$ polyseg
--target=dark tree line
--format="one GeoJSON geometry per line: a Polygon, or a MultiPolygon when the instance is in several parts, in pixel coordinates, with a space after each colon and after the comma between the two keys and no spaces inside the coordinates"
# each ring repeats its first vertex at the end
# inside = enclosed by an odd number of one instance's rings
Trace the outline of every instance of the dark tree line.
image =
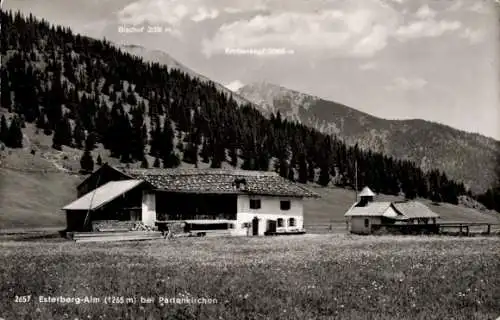
{"type": "Polygon", "coordinates": [[[4,143],[7,146],[13,148],[23,148],[23,135],[21,127],[22,127],[22,121],[18,116],[14,116],[10,122],[10,126],[6,119],[5,115],[2,115],[0,122],[0,141],[4,143]]]}
{"type": "MultiPolygon", "coordinates": [[[[8,146],[15,147],[22,145],[21,120],[34,124],[47,135],[52,135],[54,148],[59,149],[65,146],[84,149],[81,165],[84,171],[92,171],[94,162],[89,152],[99,143],[113,156],[125,163],[140,162],[142,167],[150,167],[146,155],[154,157],[153,167],[177,167],[181,160],[196,165],[200,162],[209,163],[211,168],[219,168],[224,161],[247,170],[274,170],[284,177],[301,183],[316,182],[325,186],[331,183],[343,187],[353,188],[356,166],[359,188],[369,184],[376,192],[391,194],[404,193],[407,198],[422,197],[456,204],[460,195],[470,194],[463,184],[454,181],[438,170],[423,172],[415,163],[394,159],[378,153],[362,150],[356,146],[348,146],[334,136],[330,136],[295,122],[284,120],[279,113],[266,118],[251,105],[238,106],[234,99],[217,90],[214,83],[200,81],[176,69],[170,70],[156,63],[147,63],[114,47],[108,42],[73,34],[70,29],[51,25],[47,22],[15,13],[1,11],[2,28],[16,32],[3,32],[1,38],[1,55],[6,60],[1,69],[1,106],[18,115],[7,125],[3,119],[0,130],[1,138],[8,146]]],[[[477,198],[487,205],[500,211],[499,191],[498,187],[477,198]]]]}

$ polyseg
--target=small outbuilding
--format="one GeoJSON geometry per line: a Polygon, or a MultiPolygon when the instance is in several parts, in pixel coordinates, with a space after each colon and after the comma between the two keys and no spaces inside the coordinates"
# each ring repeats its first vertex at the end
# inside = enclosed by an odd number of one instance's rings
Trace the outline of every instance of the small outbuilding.
{"type": "Polygon", "coordinates": [[[398,225],[412,226],[416,224],[419,227],[413,229],[424,229],[428,225],[436,225],[436,221],[440,216],[435,213],[422,203],[417,201],[396,201],[392,202],[388,201],[379,202],[374,200],[375,194],[369,187],[365,187],[358,195],[360,200],[353,204],[349,210],[345,214],[349,232],[356,234],[370,234],[374,231],[384,227],[392,227],[397,228],[398,225]]]}

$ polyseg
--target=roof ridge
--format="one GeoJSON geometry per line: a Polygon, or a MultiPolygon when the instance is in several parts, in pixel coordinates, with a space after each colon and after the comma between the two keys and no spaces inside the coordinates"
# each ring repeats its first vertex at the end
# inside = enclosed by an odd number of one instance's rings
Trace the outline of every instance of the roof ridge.
{"type": "Polygon", "coordinates": [[[171,174],[186,175],[200,175],[204,174],[208,175],[211,174],[220,175],[243,176],[262,176],[279,177],[278,173],[271,171],[266,171],[246,170],[240,169],[236,170],[232,169],[205,168],[147,168],[149,169],[141,168],[119,168],[125,172],[136,173],[134,172],[152,175],[158,174],[157,175],[163,174],[167,175],[171,174]]]}
{"type": "Polygon", "coordinates": [[[173,192],[216,193],[235,193],[240,194],[244,193],[253,194],[300,197],[320,197],[319,194],[311,190],[306,186],[287,179],[272,171],[265,171],[234,169],[210,168],[123,168],[123,173],[133,179],[140,179],[149,183],[159,189],[173,192]],[[246,179],[247,183],[245,187],[241,189],[235,188],[234,183],[235,179],[246,179]]]}

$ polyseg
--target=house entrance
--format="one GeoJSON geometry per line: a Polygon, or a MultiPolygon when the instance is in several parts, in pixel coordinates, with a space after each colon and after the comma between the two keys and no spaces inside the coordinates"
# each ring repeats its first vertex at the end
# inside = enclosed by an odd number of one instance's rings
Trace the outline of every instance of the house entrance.
{"type": "Polygon", "coordinates": [[[275,220],[268,220],[267,223],[267,232],[273,234],[271,233],[275,233],[277,230],[277,221],[275,220]]]}
{"type": "Polygon", "coordinates": [[[258,236],[259,224],[259,219],[256,217],[254,217],[252,221],[252,235],[256,236],[257,234],[258,236]]]}

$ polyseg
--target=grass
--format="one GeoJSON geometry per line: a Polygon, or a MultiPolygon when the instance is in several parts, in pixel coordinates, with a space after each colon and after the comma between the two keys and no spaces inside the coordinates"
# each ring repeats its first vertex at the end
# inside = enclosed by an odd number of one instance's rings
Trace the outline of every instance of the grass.
{"type": "Polygon", "coordinates": [[[66,223],[65,216],[60,208],[75,199],[75,189],[78,182],[81,180],[77,177],[60,172],[56,172],[42,173],[44,172],[29,173],[15,170],[5,169],[0,169],[0,202],[1,206],[0,219],[0,229],[23,228],[58,226],[64,227],[66,223]]]}
{"type": "Polygon", "coordinates": [[[500,315],[500,278],[498,274],[500,267],[500,238],[404,237],[358,237],[342,235],[307,235],[269,238],[203,238],[105,244],[77,244],[59,239],[33,239],[25,241],[0,240],[0,260],[10,262],[0,264],[0,316],[4,318],[47,319],[187,319],[465,319],[494,319],[500,315]],[[138,298],[134,304],[86,304],[40,303],[37,298],[41,296],[96,297],[102,300],[107,296],[138,298]],[[218,300],[213,304],[160,304],[158,297],[190,297],[218,300]],[[32,295],[29,303],[15,303],[15,296],[32,295]],[[155,303],[141,304],[140,297],[156,298],[155,303]]]}

